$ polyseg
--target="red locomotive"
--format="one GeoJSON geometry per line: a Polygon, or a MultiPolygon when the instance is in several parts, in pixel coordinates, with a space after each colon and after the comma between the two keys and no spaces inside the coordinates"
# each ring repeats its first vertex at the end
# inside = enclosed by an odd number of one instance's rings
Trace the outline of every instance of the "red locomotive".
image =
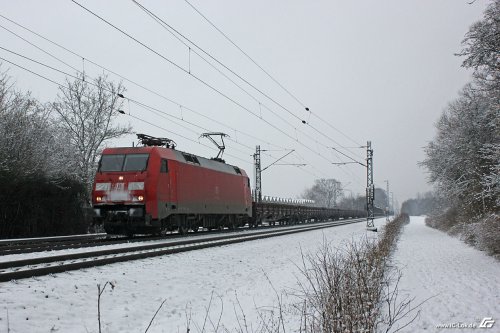
{"type": "Polygon", "coordinates": [[[92,199],[95,215],[95,222],[104,224],[104,228],[107,233],[117,234],[154,233],[158,234],[164,231],[178,230],[184,232],[190,229],[196,232],[200,226],[208,229],[224,227],[235,228],[248,222],[252,215],[252,202],[249,178],[243,169],[225,163],[219,159],[209,159],[176,150],[173,141],[163,138],[155,138],[141,134],[137,135],[144,146],[140,147],[108,148],[104,149],[98,168],[93,187],[92,199]]]}

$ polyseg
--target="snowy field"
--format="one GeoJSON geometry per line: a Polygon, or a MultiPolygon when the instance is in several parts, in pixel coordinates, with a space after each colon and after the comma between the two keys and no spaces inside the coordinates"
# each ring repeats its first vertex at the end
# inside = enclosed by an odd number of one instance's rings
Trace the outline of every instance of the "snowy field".
{"type": "MultiPolygon", "coordinates": [[[[166,300],[148,332],[186,332],[186,326],[190,327],[192,332],[201,332],[204,325],[206,333],[213,331],[212,324],[216,325],[220,316],[223,326],[231,331],[245,320],[254,328],[259,319],[259,313],[265,314],[267,309],[277,304],[276,290],[280,295],[282,290],[292,291],[296,286],[296,278],[301,260],[301,248],[304,253],[316,251],[324,239],[336,243],[365,236],[377,237],[376,233],[366,231],[364,222],[285,236],[131,262],[115,264],[43,277],[0,283],[0,332],[98,332],[97,309],[97,284],[103,285],[108,281],[113,282],[114,288],[108,286],[101,297],[101,320],[103,332],[144,332],[155,312],[162,302],[166,300]]],[[[284,303],[295,301],[292,296],[284,298],[284,303]]],[[[386,221],[379,218],[375,223],[378,227],[386,221]]]]}
{"type": "Polygon", "coordinates": [[[420,316],[413,325],[407,328],[401,332],[500,332],[500,263],[487,255],[440,231],[425,226],[424,217],[411,217],[410,225],[405,226],[403,234],[398,243],[398,248],[394,257],[404,272],[399,289],[415,297],[415,304],[428,299],[422,306],[420,316]],[[483,328],[455,328],[459,326],[478,326],[485,317],[497,321],[491,329],[483,328]]]}

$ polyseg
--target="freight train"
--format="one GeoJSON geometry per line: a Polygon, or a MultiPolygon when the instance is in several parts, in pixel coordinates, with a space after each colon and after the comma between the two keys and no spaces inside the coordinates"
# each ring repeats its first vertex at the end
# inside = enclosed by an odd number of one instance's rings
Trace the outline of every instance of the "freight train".
{"type": "Polygon", "coordinates": [[[142,146],[132,147],[107,148],[103,150],[93,186],[92,197],[95,224],[102,224],[107,234],[157,234],[177,230],[182,234],[190,230],[197,232],[200,227],[209,229],[234,228],[244,226],[255,227],[265,222],[272,224],[290,224],[314,220],[324,220],[366,216],[366,211],[333,209],[313,207],[295,202],[255,202],[252,198],[250,181],[245,171],[237,166],[228,164],[218,157],[210,159],[177,150],[173,141],[165,138],[156,138],[142,134],[137,135],[142,146]]]}

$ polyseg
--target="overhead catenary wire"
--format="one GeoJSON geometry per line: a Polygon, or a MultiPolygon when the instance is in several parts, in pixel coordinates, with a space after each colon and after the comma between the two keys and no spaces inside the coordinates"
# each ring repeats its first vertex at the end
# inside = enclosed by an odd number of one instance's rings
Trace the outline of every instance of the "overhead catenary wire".
{"type": "MultiPolygon", "coordinates": [[[[308,134],[302,131],[292,124],[287,120],[275,112],[266,105],[259,100],[249,92],[224,73],[218,68],[211,63],[196,51],[192,51],[197,55],[203,60],[210,66],[220,73],[221,75],[227,79],[237,87],[247,94],[252,99],[259,104],[259,107],[263,107],[269,111],[281,120],[306,137],[312,141],[318,142],[317,140],[308,134]]],[[[182,40],[176,36],[168,29],[173,29],[162,20],[155,15],[149,11],[146,13],[151,17],[163,27],[168,31],[173,34],[174,37],[191,50],[191,48],[182,40]],[[167,25],[167,27],[164,26],[167,25]]],[[[325,144],[320,144],[326,148],[329,147],[325,144]]],[[[294,138],[296,142],[299,139],[294,138]]],[[[140,4],[137,5],[143,8],[140,4]]],[[[262,113],[260,117],[262,120],[262,113]]],[[[333,140],[336,144],[338,143],[333,140]]]]}
{"type": "MultiPolygon", "coordinates": [[[[83,57],[65,48],[61,46],[62,48],[67,50],[67,51],[72,53],[78,56],[82,59],[86,59],[84,60],[90,62],[86,57],[83,57]]],[[[58,71],[65,74],[66,75],[67,75],[71,77],[75,77],[73,76],[68,74],[58,70],[58,71]]],[[[53,68],[52,69],[56,70],[58,69],[53,68]]],[[[189,108],[185,107],[183,108],[187,109],[189,108]]],[[[183,106],[179,104],[177,104],[180,106],[183,106]]],[[[321,154],[319,155],[323,157],[321,154]]],[[[40,62],[37,63],[41,64],[40,62]]],[[[100,67],[102,66],[97,65],[100,67]]],[[[241,132],[240,130],[239,132],[241,132]]],[[[306,148],[308,148],[307,146],[306,148]]]]}
{"type": "Polygon", "coordinates": [[[78,71],[78,69],[59,58],[44,50],[38,46],[33,43],[29,41],[23,37],[17,34],[11,30],[7,28],[2,25],[0,25],[1,28],[5,30],[34,47],[45,54],[56,60],[72,69],[76,71],[78,71]]]}
{"type": "MultiPolygon", "coordinates": [[[[149,16],[154,18],[157,22],[161,22],[162,26],[167,27],[187,41],[193,45],[199,50],[241,80],[270,100],[301,122],[304,120],[304,119],[294,114],[294,113],[260,89],[254,84],[253,84],[229,67],[206,51],[197,44],[159,17],[151,11],[135,0],[132,0],[135,4],[149,15],[149,16]]],[[[191,50],[189,46],[183,42],[183,44],[191,50]]],[[[200,56],[197,52],[196,54],[200,56]]]]}
{"type": "MultiPolygon", "coordinates": [[[[83,79],[73,75],[41,62],[0,46],[0,49],[6,51],[30,61],[38,64],[45,67],[58,72],[74,79],[83,81],[83,79]]],[[[192,123],[188,122],[175,116],[166,113],[158,109],[138,101],[131,98],[122,96],[124,98],[138,105],[151,111],[154,110],[156,114],[161,113],[180,120],[202,129],[206,131],[211,131],[192,123]]],[[[49,79],[26,68],[18,65],[14,63],[3,58],[0,58],[14,65],[40,77],[49,80],[49,79]]],[[[199,132],[193,131],[184,126],[176,124],[187,129],[195,133],[199,136],[200,134],[199,132]]],[[[97,87],[97,85],[91,81],[85,81],[89,84],[97,87]]],[[[177,135],[194,142],[198,142],[181,135],[179,134],[177,135]]],[[[246,148],[253,149],[253,147],[246,146],[241,143],[235,142],[236,143],[245,146],[246,148]]],[[[62,87],[66,87],[54,81],[50,80],[52,82],[62,87]]],[[[232,155],[226,154],[230,157],[232,155]]],[[[78,71],[78,69],[77,72],[82,73],[78,71]]]]}
{"type": "MultiPolygon", "coordinates": [[[[1,25],[0,26],[17,37],[51,57],[55,59],[76,71],[76,72],[83,73],[77,69],[66,62],[63,61],[59,58],[44,50],[38,46],[19,35],[1,25]]],[[[191,111],[201,116],[211,119],[211,118],[204,115],[182,105],[178,104],[179,106],[191,111]]],[[[206,131],[209,131],[205,128],[203,128],[191,122],[189,122],[183,119],[178,119],[203,129],[206,131]]],[[[235,142],[247,148],[254,149],[253,148],[240,142],[235,142]]],[[[154,93],[153,91],[143,86],[138,85],[142,88],[154,93]]],[[[234,131],[238,131],[237,130],[219,122],[221,124],[226,127],[233,129],[234,131]]],[[[244,134],[250,137],[251,135],[244,133],[240,131],[240,133],[244,134]]],[[[124,77],[116,73],[112,72],[114,74],[124,78],[124,77]]],[[[83,56],[77,55],[84,59],[86,59],[83,56]]],[[[135,102],[145,106],[145,105],[136,101],[135,102]]],[[[257,137],[253,136],[252,137],[259,140],[257,137]]],[[[167,114],[169,116],[174,117],[173,115],[167,114]]],[[[89,62],[95,64],[95,63],[89,60],[89,62]]],[[[272,145],[272,143],[266,142],[268,144],[272,145]]],[[[127,81],[131,81],[128,78],[127,81]]],[[[155,110],[161,112],[163,111],[157,110],[155,110]]],[[[176,102],[169,100],[174,103],[176,102]]],[[[8,50],[4,48],[4,50],[8,50]]],[[[102,68],[102,66],[98,66],[102,68]]],[[[165,98],[167,97],[161,96],[165,98]]],[[[234,140],[228,139],[232,141],[234,140]]],[[[108,71],[110,70],[105,69],[108,71]]]]}
{"type": "MultiPolygon", "coordinates": [[[[255,140],[270,145],[278,147],[277,145],[240,130],[234,128],[217,120],[207,116],[202,113],[195,110],[149,88],[106,67],[101,65],[90,59],[69,49],[38,33],[1,14],[0,17],[1,17],[19,27],[58,47],[73,55],[86,61],[124,80],[161,98],[179,107],[220,125],[242,134],[255,140]]],[[[68,66],[78,72],[78,69],[70,65],[55,57],[35,44],[28,41],[24,38],[14,33],[13,34],[38,49],[68,66]]]]}
{"type": "MultiPolygon", "coordinates": [[[[185,40],[195,47],[211,59],[264,96],[294,117],[302,123],[309,127],[325,138],[331,141],[340,147],[342,147],[342,145],[328,135],[318,129],[303,118],[298,116],[290,110],[263,91],[247,80],[233,70],[201,47],[196,43],[159,17],[136,0],[132,0],[137,6],[169,32],[185,46],[189,49],[189,56],[192,52],[197,55],[216,70],[227,79],[243,91],[254,100],[285,122],[293,128],[305,135],[305,133],[291,124],[285,119],[277,114],[242,87],[220,70],[212,64],[200,54],[191,48],[184,40],[185,40]]],[[[355,155],[352,151],[346,149],[355,155]]],[[[305,109],[310,112],[308,108],[305,109]]],[[[312,139],[309,135],[308,138],[312,139]]]]}
{"type": "MultiPolygon", "coordinates": [[[[137,120],[141,121],[170,133],[177,135],[177,136],[189,141],[200,145],[210,149],[210,150],[214,150],[213,146],[207,145],[202,143],[185,136],[181,134],[157,125],[152,123],[148,121],[130,114],[125,113],[125,115],[129,116],[137,120]]],[[[70,89],[67,86],[36,72],[29,69],[16,63],[2,57],[0,57],[0,60],[4,61],[12,65],[24,70],[45,80],[54,84],[63,89],[70,89]]],[[[226,155],[244,162],[244,163],[251,164],[249,161],[233,155],[231,154],[226,154],[226,155]]],[[[85,82],[89,83],[88,81],[85,82]]]]}
{"type": "MultiPolygon", "coordinates": [[[[204,85],[245,111],[260,119],[267,124],[272,127],[279,132],[293,140],[295,139],[286,132],[277,126],[273,124],[264,118],[259,117],[259,115],[242,104],[215,87],[211,85],[199,77],[188,71],[184,68],[160,53],[116,26],[110,22],[74,0],[70,0],[79,6],[83,9],[96,17],[105,23],[112,27],[126,36],[155,54],[183,72],[188,75],[189,75],[204,85]]],[[[304,145],[300,141],[299,144],[304,145]]]]}
{"type": "MultiPolygon", "coordinates": [[[[148,121],[130,114],[125,114],[137,120],[139,120],[150,125],[168,132],[168,133],[172,133],[189,141],[200,145],[213,150],[213,147],[203,144],[198,141],[194,140],[183,135],[152,123],[148,121]]],[[[77,80],[83,80],[83,79],[58,69],[10,50],[0,46],[0,49],[9,52],[25,59],[33,62],[58,72],[65,75],[73,78],[77,80]]],[[[58,82],[38,73],[2,57],[0,59],[26,71],[41,78],[50,82],[64,89],[68,89],[68,87],[58,82]]],[[[159,111],[161,113],[165,113],[160,110],[133,99],[122,96],[131,102],[144,108],[150,110],[155,110],[157,115],[159,111]]],[[[226,156],[232,157],[248,164],[252,164],[247,160],[243,159],[229,153],[226,153],[226,156]]],[[[194,132],[198,137],[200,133],[189,129],[187,127],[177,124],[178,125],[187,129],[194,132]]],[[[88,80],[85,82],[96,87],[97,85],[91,81],[88,80]]],[[[177,117],[170,115],[169,116],[179,119],[177,117]]],[[[250,149],[254,148],[252,147],[246,146],[250,149]]],[[[271,154],[267,154],[270,156],[274,158],[271,154]]],[[[245,152],[239,151],[241,152],[245,154],[245,152]]],[[[308,171],[302,170],[306,172],[308,171]]]]}
{"type": "MultiPolygon", "coordinates": [[[[158,93],[153,91],[148,88],[143,86],[113,71],[98,64],[87,58],[82,56],[71,50],[59,44],[24,26],[0,14],[0,18],[1,17],[10,22],[22,28],[56,46],[82,59],[84,59],[93,64],[127,81],[148,91],[166,100],[194,113],[216,122],[217,121],[208,117],[189,108],[158,93]]],[[[256,140],[260,140],[260,139],[247,133],[234,129],[232,130],[237,131],[256,140]]],[[[74,67],[67,64],[64,61],[63,63],[74,69],[74,67]]],[[[228,126],[219,122],[222,125],[227,127],[228,126]]],[[[21,38],[26,41],[23,37],[17,36],[21,38]]],[[[268,142],[266,143],[271,145],[273,144],[268,142]]],[[[60,59],[57,60],[62,62],[60,59]]],[[[33,43],[32,45],[36,47],[33,43]]]]}
{"type": "MultiPolygon", "coordinates": [[[[155,113],[165,115],[185,122],[191,125],[199,128],[205,131],[211,131],[208,129],[200,126],[177,117],[164,112],[164,111],[158,109],[141,102],[128,97],[122,96],[122,97],[139,106],[155,113]]],[[[45,64],[38,61],[15,52],[0,46],[0,49],[9,52],[25,59],[31,61],[40,65],[48,68],[75,79],[83,81],[83,79],[53,67],[45,64]]],[[[47,78],[14,63],[3,58],[0,58],[18,67],[28,71],[31,73],[41,77],[47,80],[47,78]]],[[[201,133],[190,129],[189,128],[178,123],[173,122],[177,125],[195,133],[198,137],[201,133]]],[[[87,80],[85,82],[96,87],[98,86],[93,82],[87,80]]],[[[251,150],[254,148],[241,143],[235,142],[236,143],[242,145],[251,150]]],[[[58,84],[59,86],[63,86],[55,81],[51,80],[51,82],[58,84]]],[[[182,137],[187,139],[187,137],[182,136],[182,137]]],[[[246,152],[239,151],[245,154],[246,152]]],[[[109,89],[108,92],[112,92],[109,89]]],[[[188,139],[194,142],[194,140],[188,139]]],[[[180,134],[177,135],[181,136],[180,134]]]]}
{"type": "Polygon", "coordinates": [[[246,52],[240,47],[220,29],[200,11],[193,5],[187,0],[184,1],[193,9],[204,19],[226,39],[242,53],[253,63],[259,68],[272,80],[286,92],[290,96],[299,103],[302,107],[306,108],[306,105],[293,94],[277,80],[266,70],[258,63],[246,52]]]}
{"type": "MultiPolygon", "coordinates": [[[[273,144],[262,140],[250,134],[232,128],[227,125],[217,121],[181,104],[166,97],[154,91],[107,68],[71,50],[24,26],[0,14],[0,17],[14,24],[48,42],[85,61],[86,60],[96,66],[121,78],[166,100],[194,113],[220,124],[233,130],[237,133],[240,133],[256,140],[261,141],[270,145],[275,145],[273,144]]],[[[17,37],[46,54],[78,72],[81,72],[79,70],[44,50],[40,47],[8,29],[4,28],[12,34],[17,37]]],[[[48,78],[41,75],[21,66],[19,66],[5,59],[8,62],[57,85],[64,89],[66,87],[48,78]]],[[[136,103],[150,111],[151,107],[137,101],[133,101],[136,103]]],[[[253,148],[236,141],[239,144],[247,148],[251,149],[253,148]]],[[[300,170],[314,176],[318,176],[303,169],[300,170]]],[[[275,158],[272,154],[264,153],[266,155],[275,158]]],[[[162,113],[162,110],[155,109],[159,112],[162,113]]],[[[5,49],[5,50],[10,52],[10,50],[5,49]]],[[[53,68],[51,69],[55,70],[57,69],[53,68]]],[[[167,114],[167,115],[171,116],[173,115],[167,114]]],[[[182,126],[182,127],[186,128],[188,127],[182,126]]]]}
{"type": "MultiPolygon", "coordinates": [[[[213,146],[207,145],[178,133],[171,130],[150,122],[141,118],[137,117],[132,114],[125,113],[125,115],[142,122],[162,130],[168,133],[171,133],[177,136],[185,139],[196,144],[203,146],[213,151],[213,146]]],[[[67,86],[38,73],[27,68],[2,57],[0,57],[0,60],[4,61],[10,64],[26,71],[45,80],[54,84],[63,89],[70,89],[67,86]]],[[[251,162],[229,153],[225,155],[241,161],[252,166],[251,162]]],[[[309,174],[316,176],[310,172],[301,168],[300,170],[309,174]]],[[[268,155],[274,158],[274,156],[267,154],[268,155]]]]}
{"type": "MultiPolygon", "coordinates": [[[[189,49],[189,54],[194,53],[220,74],[241,90],[252,99],[259,104],[259,107],[263,107],[269,111],[281,120],[296,130],[298,129],[287,120],[275,112],[240,85],[204,57],[199,53],[192,49],[189,45],[176,35],[176,33],[200,50],[206,55],[246,83],[270,99],[273,99],[267,95],[221,62],[182,34],[177,30],[156,15],[140,4],[137,1],[133,0],[134,3],[170,33],[182,44],[189,49]]],[[[302,122],[302,119],[296,116],[290,111],[278,104],[292,115],[302,122]]],[[[299,130],[303,134],[312,140],[312,138],[299,130]]],[[[261,111],[260,113],[260,118],[263,119],[261,111]]],[[[278,102],[273,100],[276,104],[278,102]]]]}
{"type": "Polygon", "coordinates": [[[238,45],[225,33],[212,22],[212,21],[190,2],[188,0],[184,0],[188,5],[216,30],[228,41],[244,55],[248,59],[254,64],[265,74],[291,97],[308,112],[312,115],[317,118],[342,135],[347,139],[352,142],[356,145],[360,146],[360,144],[346,134],[318,115],[314,112],[310,111],[308,107],[294,94],[281,83],[265,69],[245,51],[238,45]]]}
{"type": "Polygon", "coordinates": [[[246,111],[265,122],[267,124],[284,135],[295,141],[299,144],[307,148],[307,149],[331,163],[328,159],[316,151],[307,146],[301,142],[297,140],[287,133],[275,125],[271,123],[257,114],[234,99],[229,96],[192,73],[189,73],[186,69],[169,59],[168,58],[131,35],[116,26],[110,22],[74,0],[70,0],[74,3],[89,13],[102,21],[113,28],[147,49],[174,66],[186,74],[191,76],[201,83],[220,95],[233,103],[242,109],[246,111]]]}

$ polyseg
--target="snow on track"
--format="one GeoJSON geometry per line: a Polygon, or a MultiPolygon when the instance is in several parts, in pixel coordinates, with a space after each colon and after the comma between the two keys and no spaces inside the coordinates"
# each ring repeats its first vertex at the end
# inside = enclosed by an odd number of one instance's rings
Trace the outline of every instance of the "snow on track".
{"type": "MultiPolygon", "coordinates": [[[[222,324],[231,329],[238,326],[235,313],[236,294],[248,321],[254,326],[258,319],[255,307],[264,307],[277,304],[273,287],[278,291],[296,287],[296,277],[301,258],[301,249],[305,252],[315,252],[324,238],[337,243],[366,235],[377,237],[376,233],[365,231],[365,223],[353,224],[279,237],[130,262],[115,264],[43,277],[0,283],[0,332],[5,331],[9,325],[11,333],[28,332],[97,332],[97,283],[103,284],[107,281],[114,281],[115,289],[108,288],[102,295],[101,310],[103,332],[143,332],[160,304],[167,299],[148,332],[186,332],[186,312],[192,314],[191,332],[201,331],[212,293],[213,297],[209,319],[216,322],[223,304],[222,324]]],[[[378,227],[384,223],[384,219],[374,221],[378,227]]],[[[213,331],[211,324],[207,320],[208,331],[213,331]]]]}
{"type": "Polygon", "coordinates": [[[415,304],[430,298],[422,305],[420,317],[416,319],[416,323],[400,332],[479,332],[500,332],[500,263],[491,257],[438,230],[425,226],[424,217],[411,217],[410,224],[404,227],[395,255],[395,260],[403,271],[403,275],[400,285],[400,290],[409,293],[411,297],[416,297],[415,304]],[[492,329],[453,328],[453,326],[479,324],[486,317],[490,317],[496,321],[492,329]],[[452,325],[447,328],[436,327],[438,325],[452,325]]]}

